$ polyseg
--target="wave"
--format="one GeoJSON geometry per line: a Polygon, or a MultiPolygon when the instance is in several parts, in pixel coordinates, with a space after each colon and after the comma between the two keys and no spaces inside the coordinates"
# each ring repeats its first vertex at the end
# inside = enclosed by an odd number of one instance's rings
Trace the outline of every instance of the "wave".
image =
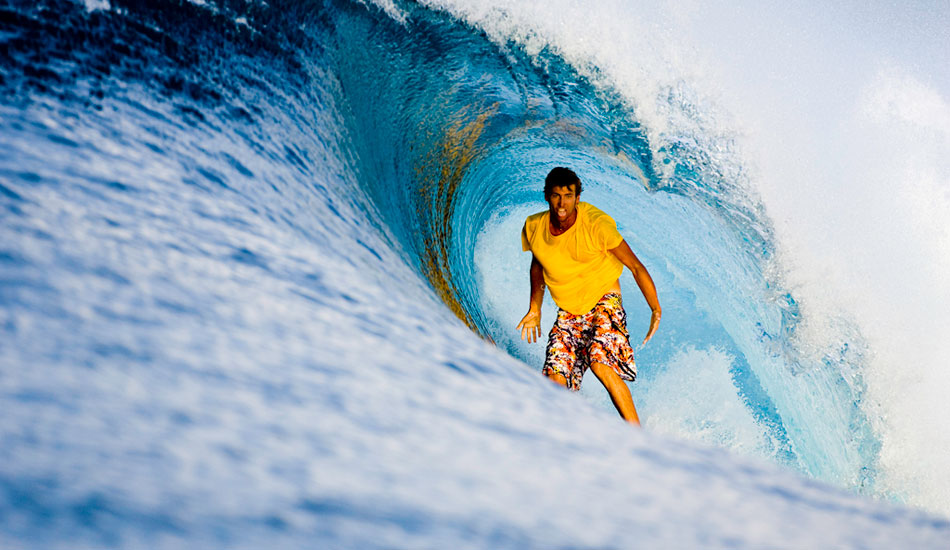
{"type": "MultiPolygon", "coordinates": [[[[512,329],[523,307],[526,262],[515,238],[526,213],[543,209],[539,177],[554,165],[571,165],[590,186],[584,195],[596,204],[608,204],[622,231],[655,275],[665,307],[665,336],[639,355],[647,367],[641,396],[649,426],[669,426],[672,433],[755,452],[823,479],[873,493],[875,454],[879,445],[859,404],[863,397],[860,338],[846,339],[821,360],[804,358],[793,342],[799,314],[794,298],[768,272],[774,253],[771,225],[732,153],[717,136],[706,137],[693,125],[681,132],[670,123],[665,132],[655,136],[612,88],[603,88],[547,50],[530,53],[515,41],[499,45],[444,14],[418,9],[408,14],[412,28],[386,18],[339,25],[349,33],[338,41],[346,45],[365,35],[381,38],[364,45],[356,65],[348,49],[338,75],[354,114],[353,133],[363,145],[360,156],[385,170],[362,174],[363,185],[412,256],[412,262],[461,318],[527,364],[540,365],[538,354],[516,340],[512,329]],[[652,379],[662,376],[677,383],[678,400],[654,396],[652,379]],[[696,370],[707,376],[717,377],[719,391],[700,409],[709,388],[695,383],[696,370]],[[740,410],[744,418],[738,426],[721,416],[724,409],[740,410]],[[738,434],[751,425],[755,434],[738,434]],[[404,195],[391,192],[393,181],[404,195]],[[690,417],[697,425],[675,420],[690,417]]],[[[684,84],[662,91],[672,120],[701,109],[684,84]]],[[[629,309],[644,320],[642,304],[632,303],[629,309]]]]}
{"type": "MultiPolygon", "coordinates": [[[[261,2],[48,2],[2,7],[0,174],[4,243],[0,251],[3,409],[11,412],[0,424],[7,459],[0,470],[4,509],[27,526],[47,522],[53,533],[88,532],[101,543],[115,523],[137,521],[163,533],[227,531],[233,520],[223,504],[205,513],[203,495],[250,476],[249,493],[270,496],[246,511],[263,533],[289,528],[299,513],[375,519],[376,524],[412,524],[395,508],[374,512],[353,505],[352,495],[371,490],[347,466],[380,481],[399,477],[387,460],[368,460],[375,452],[404,458],[406,437],[434,456],[448,451],[437,442],[416,441],[411,429],[420,414],[440,426],[454,415],[480,419],[485,406],[542,416],[545,399],[571,400],[536,382],[543,349],[520,342],[513,328],[527,303],[527,263],[516,236],[526,215],[544,208],[540,182],[551,166],[571,165],[585,182],[584,198],[610,213],[657,283],[665,314],[660,333],[637,354],[641,377],[632,390],[648,430],[764,458],[839,487],[900,502],[914,497],[883,478],[881,415],[868,393],[869,347],[860,327],[844,314],[826,321],[820,341],[788,283],[776,232],[731,127],[710,99],[664,62],[655,31],[636,34],[644,53],[635,80],[610,55],[634,51],[631,43],[615,45],[608,55],[570,47],[584,42],[551,18],[520,24],[536,14],[463,3],[261,2]],[[319,497],[297,501],[287,514],[269,515],[289,483],[308,478],[319,497]],[[529,393],[514,406],[495,392],[509,383],[529,393]],[[293,417],[316,410],[319,419],[293,417]],[[307,433],[318,420],[320,437],[307,433]],[[323,475],[307,477],[313,463],[323,475]]],[[[632,332],[646,330],[647,313],[628,274],[622,280],[632,332]]],[[[588,383],[582,393],[595,408],[611,409],[605,393],[588,383]]],[[[429,467],[402,473],[425,486],[429,467]]],[[[463,440],[486,427],[475,420],[463,440]]],[[[545,301],[545,324],[556,309],[545,301]]]]}

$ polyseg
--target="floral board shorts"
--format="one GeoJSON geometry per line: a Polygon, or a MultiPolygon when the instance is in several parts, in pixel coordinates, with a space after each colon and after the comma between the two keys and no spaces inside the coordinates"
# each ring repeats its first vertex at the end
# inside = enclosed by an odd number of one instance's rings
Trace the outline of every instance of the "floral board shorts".
{"type": "Polygon", "coordinates": [[[593,362],[610,366],[623,380],[634,381],[636,377],[636,368],[633,351],[629,343],[629,334],[626,328],[626,316],[619,293],[605,294],[592,310],[582,315],[573,315],[562,309],[558,311],[557,319],[549,334],[545,363],[542,371],[543,375],[560,374],[565,377],[569,389],[576,391],[580,389],[583,375],[593,362]]]}

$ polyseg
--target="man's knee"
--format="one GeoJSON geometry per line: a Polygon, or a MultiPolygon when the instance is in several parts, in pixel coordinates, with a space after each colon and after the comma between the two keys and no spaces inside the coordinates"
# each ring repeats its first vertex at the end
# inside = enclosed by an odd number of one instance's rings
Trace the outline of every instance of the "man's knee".
{"type": "Polygon", "coordinates": [[[616,387],[617,388],[626,389],[627,387],[623,379],[618,372],[608,365],[600,363],[592,363],[590,369],[602,384],[609,389],[616,387]]]}
{"type": "Polygon", "coordinates": [[[546,376],[553,381],[563,387],[567,387],[567,381],[565,377],[561,374],[555,371],[551,371],[547,373],[546,372],[546,376]]]}
{"type": "Polygon", "coordinates": [[[616,377],[620,376],[610,367],[604,364],[595,362],[590,364],[590,370],[602,381],[616,377]]]}

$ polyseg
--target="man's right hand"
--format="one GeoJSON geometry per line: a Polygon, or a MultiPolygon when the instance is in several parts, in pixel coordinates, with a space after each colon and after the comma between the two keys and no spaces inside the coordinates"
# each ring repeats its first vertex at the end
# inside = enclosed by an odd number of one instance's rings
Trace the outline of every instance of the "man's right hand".
{"type": "Polygon", "coordinates": [[[521,332],[521,336],[522,340],[527,339],[528,343],[534,343],[541,337],[540,318],[540,311],[530,310],[523,318],[517,327],[521,332]]]}

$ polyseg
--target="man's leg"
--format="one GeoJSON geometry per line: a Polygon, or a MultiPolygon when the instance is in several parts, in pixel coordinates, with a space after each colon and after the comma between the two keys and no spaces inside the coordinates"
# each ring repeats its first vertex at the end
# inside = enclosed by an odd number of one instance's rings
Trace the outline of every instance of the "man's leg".
{"type": "Polygon", "coordinates": [[[563,387],[567,387],[567,381],[565,377],[561,374],[556,372],[551,372],[547,374],[548,378],[552,380],[556,383],[563,387]]]}
{"type": "Polygon", "coordinates": [[[609,366],[599,363],[592,363],[590,369],[601,382],[607,390],[614,405],[620,414],[626,421],[639,426],[640,422],[628,387],[622,378],[609,366]]]}
{"type": "Polygon", "coordinates": [[[542,373],[560,386],[568,388],[569,384],[564,373],[570,373],[576,361],[576,357],[572,342],[577,338],[576,332],[572,326],[572,316],[559,309],[557,318],[549,333],[546,349],[545,363],[542,373]]]}

